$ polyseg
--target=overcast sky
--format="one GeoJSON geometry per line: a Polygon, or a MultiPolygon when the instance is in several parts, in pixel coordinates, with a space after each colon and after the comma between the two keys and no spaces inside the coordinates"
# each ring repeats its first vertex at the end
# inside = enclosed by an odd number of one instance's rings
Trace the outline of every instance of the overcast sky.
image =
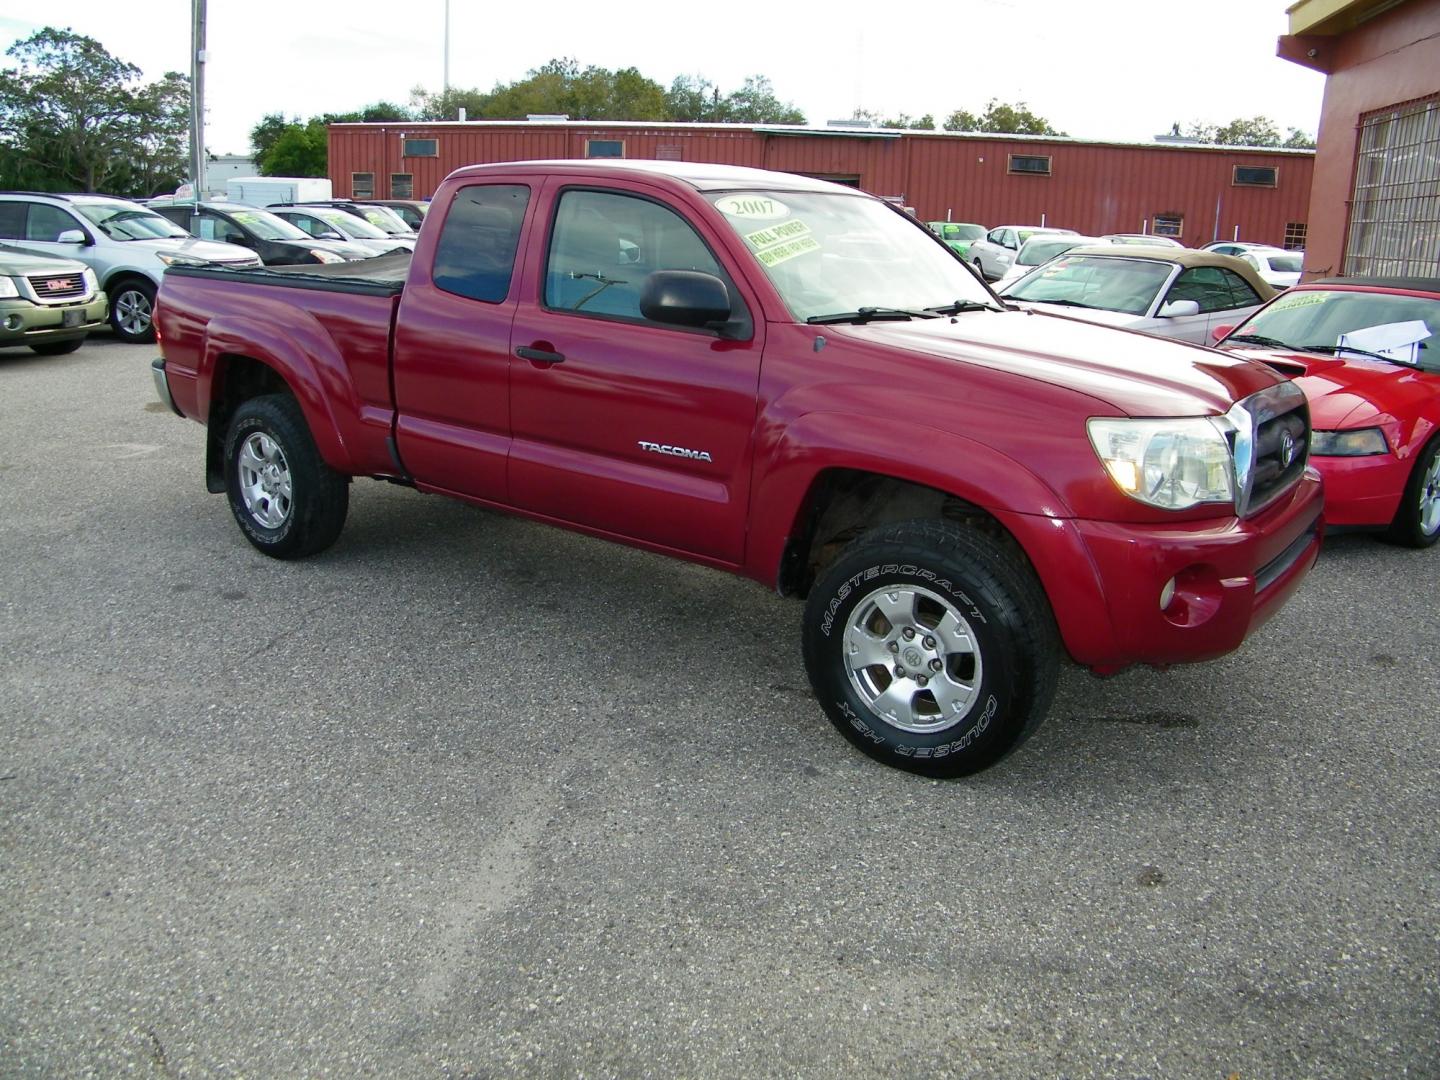
{"type": "MultiPolygon", "coordinates": [[[[610,69],[632,66],[666,87],[677,74],[702,75],[728,93],[753,74],[768,75],[779,98],[797,105],[812,123],[850,116],[858,106],[888,115],[933,113],[937,126],[955,108],[981,112],[990,97],[1026,104],[1074,137],[1141,141],[1193,121],[1221,123],[1257,115],[1315,134],[1324,77],[1275,57],[1275,38],[1286,31],[1285,0],[1211,0],[1204,5],[1157,0],[917,0],[898,6],[837,0],[825,5],[742,1],[682,8],[673,2],[497,4],[450,0],[450,86],[489,89],[559,56],[610,69]]],[[[245,153],[250,128],[269,111],[304,117],[385,100],[406,104],[415,85],[435,91],[443,85],[445,0],[316,2],[307,0],[210,0],[206,77],[207,145],[213,153],[245,153]]],[[[26,4],[19,15],[0,15],[0,40],[6,48],[47,24],[98,39],[113,56],[141,67],[148,80],[171,70],[189,72],[191,0],[148,0],[117,6],[114,0],[64,0],[47,23],[41,3],[26,4]]]]}

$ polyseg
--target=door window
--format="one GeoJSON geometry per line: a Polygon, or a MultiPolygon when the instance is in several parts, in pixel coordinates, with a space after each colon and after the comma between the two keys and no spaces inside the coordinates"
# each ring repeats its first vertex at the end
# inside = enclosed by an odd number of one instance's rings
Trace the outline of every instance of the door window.
{"type": "Polygon", "coordinates": [[[1228,283],[1218,267],[1194,267],[1181,273],[1172,286],[1166,299],[1170,302],[1193,299],[1198,304],[1200,314],[1227,309],[1234,306],[1228,283]]]}
{"type": "Polygon", "coordinates": [[[462,188],[452,202],[437,245],[433,277],[436,286],[446,292],[490,303],[500,303],[509,294],[522,222],[530,195],[530,189],[522,185],[477,185],[462,188]]]}
{"type": "Polygon", "coordinates": [[[1260,297],[1250,285],[1239,275],[1229,270],[1221,268],[1220,272],[1228,284],[1232,299],[1231,307],[1242,307],[1259,305],[1261,301],[1260,297]]]}
{"type": "Polygon", "coordinates": [[[548,254],[544,302],[552,309],[644,321],[638,304],[646,275],[659,270],[695,270],[729,281],[712,254],[693,228],[673,211],[643,198],[595,191],[570,191],[563,193],[557,211],[548,254]]]}
{"type": "Polygon", "coordinates": [[[60,209],[46,204],[30,204],[24,239],[33,241],[56,242],[62,232],[79,229],[80,225],[71,215],[60,209]]]}
{"type": "Polygon", "coordinates": [[[238,228],[227,220],[208,213],[202,213],[199,218],[200,237],[221,242],[243,244],[245,240],[244,233],[238,228]]]}

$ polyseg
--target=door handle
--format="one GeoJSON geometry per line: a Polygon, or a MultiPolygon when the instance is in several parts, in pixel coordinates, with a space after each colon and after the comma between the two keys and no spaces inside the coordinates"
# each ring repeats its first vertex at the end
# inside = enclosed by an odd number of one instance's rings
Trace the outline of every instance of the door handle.
{"type": "Polygon", "coordinates": [[[557,352],[534,347],[523,346],[515,348],[515,355],[520,358],[537,362],[553,364],[561,362],[565,359],[564,354],[557,352]]]}

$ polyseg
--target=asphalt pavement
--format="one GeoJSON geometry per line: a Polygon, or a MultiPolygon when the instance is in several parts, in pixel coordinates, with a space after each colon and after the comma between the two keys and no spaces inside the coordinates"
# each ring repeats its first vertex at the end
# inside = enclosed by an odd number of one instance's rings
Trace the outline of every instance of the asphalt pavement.
{"type": "Polygon", "coordinates": [[[1297,597],[1237,654],[1209,664],[1099,678],[1069,668],[1046,727],[1000,767],[958,782],[921,779],[862,758],[831,728],[808,691],[798,646],[800,606],[737,578],[376,482],[355,482],[346,532],[320,557],[284,564],[255,553],[203,480],[203,430],[158,405],[148,367],[155,350],[99,337],[68,357],[0,351],[0,1075],[8,1077],[559,1077],[1388,1078],[1440,1076],[1440,672],[1436,614],[1440,551],[1408,552],[1360,535],[1333,539],[1297,597]]]}

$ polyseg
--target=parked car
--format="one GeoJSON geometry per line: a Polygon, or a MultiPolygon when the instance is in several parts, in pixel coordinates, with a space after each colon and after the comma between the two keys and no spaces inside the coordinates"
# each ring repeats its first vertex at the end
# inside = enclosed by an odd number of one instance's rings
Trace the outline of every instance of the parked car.
{"type": "Polygon", "coordinates": [[[1030,236],[1020,247],[1011,266],[994,285],[997,291],[1054,257],[1076,247],[1099,245],[1107,242],[1100,238],[1071,234],[1040,233],[1030,236]]]}
{"type": "Polygon", "coordinates": [[[134,343],[154,341],[152,321],[155,295],[164,270],[171,265],[215,266],[232,270],[260,267],[256,253],[237,246],[197,239],[174,223],[133,201],[101,195],[0,192],[0,239],[36,253],[73,259],[91,268],[109,300],[109,323],[120,340],[134,343]]]}
{"type": "Polygon", "coordinates": [[[1303,269],[1304,250],[1269,249],[1250,249],[1236,256],[1251,265],[1261,278],[1277,290],[1282,290],[1298,284],[1303,269]]]}
{"type": "Polygon", "coordinates": [[[1200,344],[1211,343],[1210,330],[1221,322],[1234,323],[1246,317],[1276,293],[1245,263],[1232,257],[1198,251],[1106,245],[1071,249],[999,291],[1002,296],[1035,309],[1200,344]]]}
{"type": "Polygon", "coordinates": [[[381,200],[364,200],[365,204],[384,207],[397,215],[414,231],[418,233],[429,206],[429,200],[387,199],[381,200]]]}
{"type": "Polygon", "coordinates": [[[390,208],[366,202],[358,202],[351,200],[337,199],[275,204],[269,207],[272,211],[282,207],[329,207],[362,219],[389,236],[402,239],[414,240],[417,232],[390,208]]]}
{"type": "Polygon", "coordinates": [[[1312,419],[1311,462],[1324,477],[1326,526],[1381,530],[1394,542],[1424,548],[1440,539],[1440,336],[1440,279],[1334,278],[1294,286],[1235,328],[1222,327],[1221,348],[1261,360],[1294,379],[1308,397],[1312,419]]]}
{"type": "Polygon", "coordinates": [[[984,238],[972,241],[967,253],[967,260],[986,281],[993,281],[1001,278],[1013,263],[1021,245],[1033,235],[1041,233],[1078,235],[1075,230],[1067,229],[1031,226],[1006,225],[993,228],[984,238]]]}
{"type": "Polygon", "coordinates": [[[1229,241],[1213,241],[1201,246],[1199,250],[1210,251],[1220,254],[1233,255],[1237,256],[1247,251],[1260,249],[1269,250],[1276,248],[1273,244],[1253,242],[1229,241]]]}
{"type": "Polygon", "coordinates": [[[295,226],[266,210],[243,204],[224,202],[201,202],[197,208],[194,203],[153,201],[148,205],[158,213],[203,239],[216,240],[248,248],[256,253],[265,266],[333,263],[372,257],[375,252],[351,242],[319,239],[310,236],[295,226]]]}
{"type": "Polygon", "coordinates": [[[960,256],[965,256],[972,242],[986,236],[986,227],[973,223],[932,221],[925,224],[960,256]]]}
{"type": "Polygon", "coordinates": [[[367,249],[374,254],[386,254],[399,250],[414,251],[414,239],[393,238],[363,218],[330,206],[310,205],[299,207],[276,205],[266,209],[313,238],[347,241],[367,249]]]}
{"type": "Polygon", "coordinates": [[[1283,445],[1309,440],[1304,393],[1269,367],[1168,342],[1008,307],[915,222],[873,197],[811,177],[690,161],[581,160],[477,165],[443,180],[422,253],[376,277],[377,260],[316,268],[312,273],[171,271],[160,310],[164,354],[152,363],[157,392],[170,409],[205,424],[205,485],[227,496],[241,536],[276,559],[316,554],[341,535],[352,478],[374,475],[744,574],[780,592],[807,595],[801,646],[818,701],[844,736],[879,760],[936,776],[974,772],[1011,751],[1041,722],[1064,652],[1099,671],[1211,658],[1235,648],[1292,593],[1318,554],[1321,484],[1300,459],[1278,460],[1283,445]]]}
{"type": "Polygon", "coordinates": [[[1118,244],[1158,247],[1185,248],[1184,244],[1171,237],[1143,233],[1139,234],[1123,233],[1105,234],[1100,237],[1101,241],[1118,244]]]}
{"type": "Polygon", "coordinates": [[[25,346],[42,355],[56,355],[72,352],[80,347],[90,331],[104,327],[107,308],[106,296],[99,289],[94,271],[75,260],[33,254],[0,244],[0,346],[25,346]]]}

